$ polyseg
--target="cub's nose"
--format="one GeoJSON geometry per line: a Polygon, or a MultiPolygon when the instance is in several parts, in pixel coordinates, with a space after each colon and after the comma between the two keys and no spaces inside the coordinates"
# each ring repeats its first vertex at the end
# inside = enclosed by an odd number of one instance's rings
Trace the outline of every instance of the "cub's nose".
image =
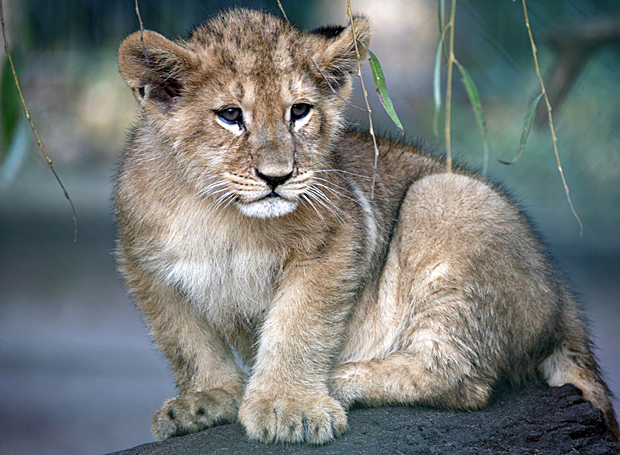
{"type": "Polygon", "coordinates": [[[264,172],[257,169],[256,172],[258,177],[265,181],[271,188],[273,191],[278,186],[284,183],[292,177],[293,171],[288,172],[286,171],[278,172],[274,170],[270,172],[264,172]]]}

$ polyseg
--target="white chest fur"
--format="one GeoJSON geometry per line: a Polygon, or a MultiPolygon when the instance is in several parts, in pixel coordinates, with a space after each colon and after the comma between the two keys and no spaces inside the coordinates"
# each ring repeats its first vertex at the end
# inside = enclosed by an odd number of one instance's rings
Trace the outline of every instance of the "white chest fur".
{"type": "Polygon", "coordinates": [[[281,261],[277,252],[249,228],[249,223],[234,227],[222,225],[221,220],[209,221],[203,218],[194,223],[190,222],[175,222],[162,240],[162,248],[154,256],[163,279],[169,285],[173,286],[183,294],[191,305],[220,329],[232,329],[234,325],[260,322],[273,299],[275,288],[275,281],[281,269],[281,261]]]}

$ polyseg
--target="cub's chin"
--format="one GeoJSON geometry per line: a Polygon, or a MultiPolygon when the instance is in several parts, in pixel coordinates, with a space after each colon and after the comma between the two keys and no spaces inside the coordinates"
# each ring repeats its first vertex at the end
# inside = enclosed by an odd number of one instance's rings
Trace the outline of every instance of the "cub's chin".
{"type": "Polygon", "coordinates": [[[264,218],[276,218],[293,212],[298,207],[298,201],[293,201],[287,200],[279,196],[270,195],[256,201],[248,203],[238,202],[237,207],[241,213],[249,217],[264,218]]]}

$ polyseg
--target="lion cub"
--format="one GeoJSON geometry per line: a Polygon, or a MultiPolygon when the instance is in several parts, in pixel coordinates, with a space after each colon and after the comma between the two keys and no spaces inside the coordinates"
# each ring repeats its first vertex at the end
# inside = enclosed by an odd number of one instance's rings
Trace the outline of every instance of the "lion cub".
{"type": "Polygon", "coordinates": [[[344,129],[343,111],[357,66],[356,48],[363,60],[370,33],[369,21],[359,16],[347,27],[324,27],[304,34],[283,20],[262,12],[234,8],[198,27],[187,41],[173,42],[154,32],[135,33],[126,39],[119,51],[120,72],[143,109],[121,161],[115,190],[119,267],[157,342],[171,363],[180,393],[154,414],[153,431],[161,439],[239,420],[251,438],[264,442],[327,443],[347,428],[346,409],[352,405],[421,404],[469,410],[484,408],[500,378],[518,383],[539,375],[553,387],[573,382],[593,404],[603,410],[612,436],[618,438],[618,429],[607,387],[601,378],[579,307],[521,213],[503,193],[477,176],[460,170],[447,174],[443,162],[417,148],[396,142],[380,141],[374,199],[371,193],[374,152],[368,135],[344,129]]]}

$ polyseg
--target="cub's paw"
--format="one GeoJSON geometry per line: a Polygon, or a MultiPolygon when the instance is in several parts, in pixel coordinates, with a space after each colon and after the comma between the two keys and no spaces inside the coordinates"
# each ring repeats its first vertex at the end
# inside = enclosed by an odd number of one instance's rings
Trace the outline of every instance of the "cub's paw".
{"type": "Polygon", "coordinates": [[[184,395],[167,400],[161,409],[154,414],[152,426],[154,435],[161,440],[175,436],[179,436],[200,431],[225,422],[233,422],[237,420],[238,406],[237,401],[233,395],[222,390],[216,389],[206,392],[196,392],[184,395]]]}
{"type": "Polygon", "coordinates": [[[254,394],[245,398],[239,412],[239,420],[245,428],[249,437],[264,443],[280,442],[293,443],[307,442],[311,444],[321,444],[328,443],[345,432],[347,425],[347,418],[346,413],[341,404],[328,395],[322,395],[287,397],[266,397],[254,394]]]}

